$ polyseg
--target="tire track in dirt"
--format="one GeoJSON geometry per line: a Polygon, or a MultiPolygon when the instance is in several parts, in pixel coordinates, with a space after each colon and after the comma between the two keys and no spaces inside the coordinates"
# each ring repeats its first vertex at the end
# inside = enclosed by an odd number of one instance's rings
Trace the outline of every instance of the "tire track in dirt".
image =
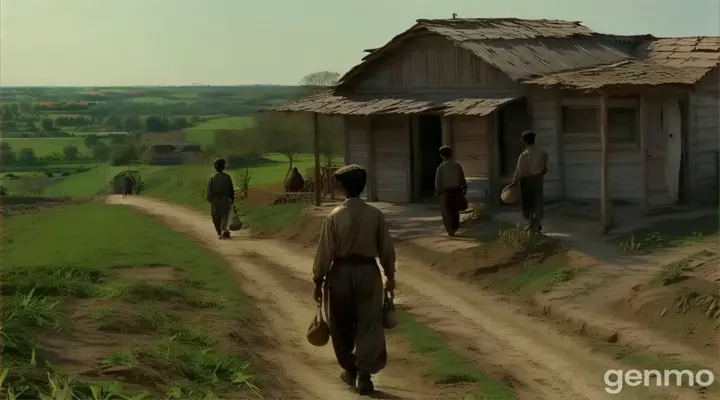
{"type": "MultiPolygon", "coordinates": [[[[156,217],[175,229],[188,233],[204,245],[223,256],[241,276],[243,290],[256,304],[261,305],[263,314],[267,320],[267,329],[275,333],[279,348],[263,349],[264,357],[284,370],[284,375],[293,381],[298,389],[291,395],[283,395],[282,399],[345,399],[364,398],[355,394],[339,381],[340,370],[336,363],[331,346],[317,348],[310,345],[305,339],[306,330],[315,313],[315,306],[312,302],[310,291],[299,292],[297,283],[261,265],[252,262],[251,252],[257,252],[257,241],[247,240],[217,240],[207,217],[191,210],[157,201],[138,197],[122,199],[122,197],[111,196],[106,200],[112,204],[132,205],[156,217]]],[[[433,392],[433,387],[425,383],[421,370],[412,360],[400,357],[374,378],[379,393],[372,397],[379,399],[398,399],[427,400],[443,398],[442,394],[433,392]]],[[[294,265],[307,265],[293,257],[285,260],[294,265]]],[[[301,278],[310,279],[307,269],[301,278]]],[[[278,251],[277,247],[272,250],[262,246],[267,251],[278,251]]]]}
{"type": "MultiPolygon", "coordinates": [[[[648,390],[628,387],[618,395],[611,395],[604,391],[603,374],[606,369],[628,369],[614,360],[592,352],[577,339],[562,335],[553,327],[526,315],[522,309],[500,301],[499,297],[442,275],[399,253],[398,274],[398,303],[407,305],[420,321],[442,334],[457,346],[468,346],[463,353],[482,367],[491,366],[490,370],[509,371],[522,399],[579,400],[623,399],[697,399],[697,393],[689,391],[648,390]]],[[[247,252],[260,254],[275,264],[283,266],[298,278],[309,279],[311,259],[308,255],[288,250],[283,244],[272,240],[250,240],[218,241],[212,234],[207,218],[191,210],[144,198],[123,199],[111,198],[111,202],[132,204],[191,234],[228,258],[241,273],[252,280],[252,284],[243,285],[261,303],[268,303],[269,318],[284,345],[277,355],[292,379],[316,398],[354,398],[336,383],[337,369],[330,348],[312,348],[304,339],[305,329],[314,312],[314,306],[306,305],[278,282],[276,276],[249,261],[247,252]],[[311,390],[319,383],[325,385],[323,390],[311,390]],[[297,366],[310,367],[310,372],[297,366]]],[[[401,371],[393,371],[393,359],[386,370],[377,377],[378,388],[408,388],[403,398],[413,399],[436,398],[426,396],[428,388],[418,389],[419,380],[404,365],[401,371]]]]}

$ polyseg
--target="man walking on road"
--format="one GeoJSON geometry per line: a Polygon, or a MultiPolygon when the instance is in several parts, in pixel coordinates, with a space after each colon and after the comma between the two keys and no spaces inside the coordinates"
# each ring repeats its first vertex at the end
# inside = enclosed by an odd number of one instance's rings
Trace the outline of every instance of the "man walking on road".
{"type": "Polygon", "coordinates": [[[387,278],[385,290],[391,293],[395,287],[395,252],[383,213],[379,209],[367,204],[359,197],[366,184],[367,172],[359,165],[349,165],[339,169],[334,175],[345,192],[346,200],[325,218],[322,228],[313,268],[315,286],[314,299],[319,303],[325,300],[333,346],[338,363],[343,369],[341,380],[362,394],[371,394],[375,389],[370,375],[377,373],[385,367],[387,358],[383,321],[383,309],[384,295],[382,277],[375,260],[377,256],[387,278]]]}
{"type": "Polygon", "coordinates": [[[454,236],[459,228],[460,222],[460,204],[464,199],[467,189],[467,185],[462,166],[456,161],[452,159],[452,149],[448,146],[443,146],[438,150],[443,160],[436,170],[435,184],[436,196],[440,196],[441,200],[442,218],[448,236],[454,236]]]}
{"type": "Polygon", "coordinates": [[[206,199],[211,205],[211,218],[219,239],[227,238],[231,237],[228,228],[228,223],[229,215],[234,199],[234,189],[231,177],[227,173],[223,172],[226,164],[224,159],[217,159],[214,163],[214,167],[216,171],[210,178],[207,186],[206,199]]]}
{"type": "Polygon", "coordinates": [[[536,134],[530,130],[522,133],[522,139],[525,144],[525,150],[520,154],[512,183],[514,185],[519,184],[523,217],[528,221],[527,230],[537,232],[542,230],[541,220],[543,216],[544,201],[543,197],[544,193],[544,177],[547,173],[548,154],[542,149],[535,144],[536,134]]]}

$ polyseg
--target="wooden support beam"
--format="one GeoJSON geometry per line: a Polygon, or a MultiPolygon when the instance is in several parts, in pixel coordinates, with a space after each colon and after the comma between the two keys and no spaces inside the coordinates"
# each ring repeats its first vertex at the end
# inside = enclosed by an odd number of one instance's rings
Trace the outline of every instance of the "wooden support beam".
{"type": "Polygon", "coordinates": [[[643,198],[644,212],[649,211],[649,195],[647,174],[648,154],[646,139],[647,124],[646,105],[646,95],[641,93],[639,97],[638,111],[638,130],[640,149],[640,153],[642,160],[641,174],[643,181],[643,198]]]}
{"type": "Polygon", "coordinates": [[[314,189],[315,199],[315,206],[321,206],[321,185],[320,154],[320,140],[319,136],[318,115],[317,113],[312,113],[312,117],[313,121],[312,124],[313,128],[314,146],[314,159],[315,163],[314,168],[314,177],[315,185],[314,189]]]}
{"type": "Polygon", "coordinates": [[[612,226],[611,213],[611,206],[608,191],[608,134],[607,130],[608,125],[607,116],[607,99],[605,94],[601,92],[600,105],[600,125],[601,147],[601,202],[602,230],[603,234],[607,234],[610,230],[612,226]]]}

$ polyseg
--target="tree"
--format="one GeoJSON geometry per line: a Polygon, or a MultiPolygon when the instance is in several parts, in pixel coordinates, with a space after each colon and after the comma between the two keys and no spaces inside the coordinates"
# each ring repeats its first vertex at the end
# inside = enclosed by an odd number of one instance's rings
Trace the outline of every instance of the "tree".
{"type": "Polygon", "coordinates": [[[37,161],[37,157],[34,149],[30,148],[23,148],[19,150],[18,157],[18,163],[25,165],[34,165],[37,161]]]}
{"type": "Polygon", "coordinates": [[[124,128],[126,131],[133,132],[138,131],[143,128],[143,124],[139,117],[136,115],[132,115],[134,116],[129,116],[125,118],[124,124],[124,128]]]}
{"type": "Polygon", "coordinates": [[[165,132],[169,130],[168,124],[167,124],[165,119],[161,117],[157,116],[150,116],[146,118],[146,132],[165,132]]]}
{"type": "Polygon", "coordinates": [[[100,161],[108,161],[110,153],[110,149],[103,141],[98,141],[90,147],[90,152],[93,159],[100,161]]]}
{"type": "Polygon", "coordinates": [[[94,134],[90,134],[84,137],[84,143],[87,148],[92,148],[95,144],[99,142],[99,138],[98,135],[94,134]]]}
{"type": "Polygon", "coordinates": [[[46,132],[51,132],[56,130],[53,120],[49,118],[46,118],[42,120],[42,130],[46,132]]]}
{"type": "Polygon", "coordinates": [[[172,127],[175,129],[184,129],[190,126],[189,125],[187,118],[183,117],[177,117],[172,120],[172,127]]]}
{"type": "Polygon", "coordinates": [[[280,153],[288,158],[288,172],[292,169],[295,160],[298,154],[308,151],[311,146],[308,124],[303,124],[299,118],[305,117],[305,115],[278,115],[268,114],[257,117],[257,130],[259,135],[264,139],[266,151],[280,153]]]}
{"type": "Polygon", "coordinates": [[[16,155],[12,148],[10,144],[6,142],[2,142],[0,145],[0,161],[3,165],[7,165],[12,164],[16,161],[16,155]]]}
{"type": "Polygon", "coordinates": [[[302,78],[300,82],[301,86],[302,86],[313,92],[317,92],[326,90],[335,85],[338,81],[340,77],[340,74],[334,72],[326,71],[321,71],[310,74],[302,78]]]}
{"type": "Polygon", "coordinates": [[[75,160],[77,159],[79,154],[79,150],[76,146],[72,145],[68,145],[63,148],[63,154],[66,160],[75,160]]]}

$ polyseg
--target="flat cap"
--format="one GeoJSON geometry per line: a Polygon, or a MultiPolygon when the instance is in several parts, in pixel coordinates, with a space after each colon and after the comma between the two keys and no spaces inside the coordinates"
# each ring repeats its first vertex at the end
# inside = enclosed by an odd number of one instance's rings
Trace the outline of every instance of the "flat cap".
{"type": "Polygon", "coordinates": [[[339,168],[335,173],[335,176],[341,176],[354,171],[365,171],[365,170],[362,166],[355,164],[350,164],[339,168]]]}

